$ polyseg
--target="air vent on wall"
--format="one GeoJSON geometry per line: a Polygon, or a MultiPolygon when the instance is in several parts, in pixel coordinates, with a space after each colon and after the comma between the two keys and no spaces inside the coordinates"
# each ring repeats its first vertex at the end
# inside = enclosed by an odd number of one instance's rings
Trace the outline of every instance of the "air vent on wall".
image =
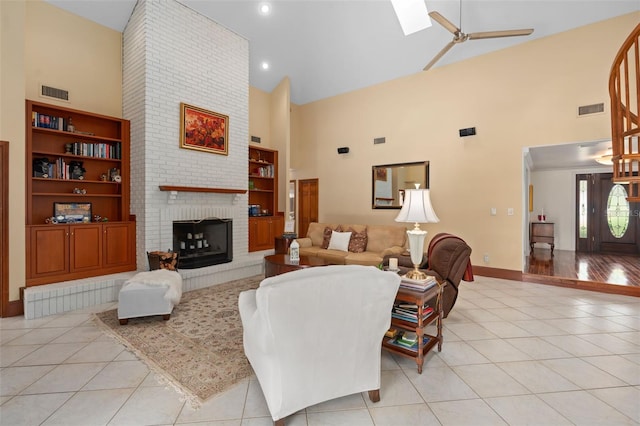
{"type": "Polygon", "coordinates": [[[40,93],[42,97],[47,97],[56,99],[60,100],[69,101],[69,92],[66,90],[56,88],[44,85],[41,85],[41,89],[40,93]]]}
{"type": "Polygon", "coordinates": [[[251,136],[251,142],[260,143],[261,143],[261,138],[257,136],[251,136]]]}
{"type": "Polygon", "coordinates": [[[578,117],[591,114],[602,113],[604,112],[604,103],[598,103],[596,104],[586,105],[578,107],[578,117]]]}

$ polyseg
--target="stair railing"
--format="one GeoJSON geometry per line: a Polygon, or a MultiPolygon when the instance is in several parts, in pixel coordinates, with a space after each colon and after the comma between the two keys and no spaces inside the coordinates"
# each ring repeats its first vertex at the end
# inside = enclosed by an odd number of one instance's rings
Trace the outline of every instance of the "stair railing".
{"type": "Polygon", "coordinates": [[[611,102],[612,147],[614,183],[629,184],[627,201],[631,202],[640,201],[640,125],[639,121],[640,101],[640,23],[627,38],[618,52],[612,66],[609,82],[609,91],[611,102]]]}

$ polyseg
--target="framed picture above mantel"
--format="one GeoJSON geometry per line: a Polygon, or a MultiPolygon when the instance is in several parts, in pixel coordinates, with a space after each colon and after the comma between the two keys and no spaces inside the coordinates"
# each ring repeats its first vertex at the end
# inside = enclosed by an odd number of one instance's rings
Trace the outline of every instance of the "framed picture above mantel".
{"type": "Polygon", "coordinates": [[[229,118],[228,116],[184,103],[180,103],[180,121],[181,125],[180,144],[181,148],[197,150],[212,153],[224,155],[228,155],[228,132],[229,118]]]}

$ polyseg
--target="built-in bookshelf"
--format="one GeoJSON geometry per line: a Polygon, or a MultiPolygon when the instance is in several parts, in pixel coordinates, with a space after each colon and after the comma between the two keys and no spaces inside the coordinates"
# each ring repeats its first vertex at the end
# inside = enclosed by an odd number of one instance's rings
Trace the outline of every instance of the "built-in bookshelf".
{"type": "Polygon", "coordinates": [[[130,218],[129,141],[129,121],[123,119],[27,100],[26,105],[26,218],[27,234],[27,286],[125,271],[135,269],[135,224],[130,218]]]}
{"type": "Polygon", "coordinates": [[[249,145],[248,173],[249,209],[249,251],[267,250],[275,248],[275,237],[282,234],[284,226],[284,217],[277,214],[278,202],[278,151],[249,145]]]}

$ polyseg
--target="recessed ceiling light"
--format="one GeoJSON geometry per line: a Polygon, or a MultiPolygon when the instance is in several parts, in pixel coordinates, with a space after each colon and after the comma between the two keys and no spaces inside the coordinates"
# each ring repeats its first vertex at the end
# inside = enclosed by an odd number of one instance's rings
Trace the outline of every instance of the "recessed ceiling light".
{"type": "Polygon", "coordinates": [[[265,61],[263,61],[260,66],[263,70],[268,70],[269,68],[269,63],[265,61]]]}
{"type": "Polygon", "coordinates": [[[260,14],[265,16],[270,14],[271,12],[271,7],[270,3],[264,2],[263,2],[259,4],[259,12],[260,14]]]}

